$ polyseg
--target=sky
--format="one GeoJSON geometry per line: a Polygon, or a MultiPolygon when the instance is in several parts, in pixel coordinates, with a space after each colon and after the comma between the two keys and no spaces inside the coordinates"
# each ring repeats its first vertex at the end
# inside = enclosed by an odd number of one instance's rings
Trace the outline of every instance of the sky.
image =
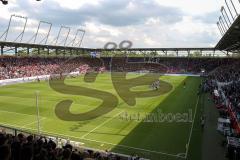
{"type": "MultiPolygon", "coordinates": [[[[39,3],[34,0],[9,0],[9,5],[4,6],[0,4],[0,35],[6,30],[10,16],[13,14],[28,17],[28,21],[22,42],[28,42],[33,43],[33,39],[31,39],[36,32],[39,21],[47,21],[53,24],[48,43],[62,45],[68,32],[67,28],[62,29],[58,42],[56,44],[56,38],[61,26],[71,27],[69,36],[66,45],[71,45],[73,41],[77,29],[82,29],[87,30],[83,42],[83,47],[102,48],[108,42],[116,42],[117,44],[124,40],[128,40],[132,41],[134,47],[198,47],[211,47],[215,46],[221,37],[217,27],[216,23],[220,14],[220,7],[225,4],[224,0],[43,0],[39,3]]],[[[9,41],[14,41],[21,32],[24,25],[24,19],[18,18],[13,18],[7,39],[9,41]]],[[[44,39],[50,26],[47,24],[41,23],[38,37],[35,39],[38,44],[44,39]]],[[[240,12],[240,5],[237,0],[233,0],[239,10],[240,12]]],[[[80,41],[81,33],[78,35],[74,45],[80,41]]]]}

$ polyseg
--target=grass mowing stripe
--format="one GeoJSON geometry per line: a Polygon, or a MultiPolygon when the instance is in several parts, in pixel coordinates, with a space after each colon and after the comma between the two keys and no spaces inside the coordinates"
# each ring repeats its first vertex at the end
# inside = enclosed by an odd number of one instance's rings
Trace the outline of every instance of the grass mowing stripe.
{"type": "MultiPolygon", "coordinates": [[[[34,90],[40,90],[40,100],[41,112],[42,116],[48,118],[43,123],[42,133],[50,136],[52,135],[64,138],[70,138],[74,141],[84,142],[84,147],[88,147],[97,148],[103,150],[107,148],[114,148],[116,146],[119,153],[130,155],[134,153],[146,158],[155,159],[166,159],[170,160],[183,159],[186,155],[186,144],[189,137],[192,124],[182,125],[164,123],[160,125],[149,123],[144,123],[138,126],[141,122],[132,123],[119,121],[117,118],[112,119],[114,115],[122,111],[126,111],[129,116],[139,113],[151,114],[158,106],[165,113],[185,113],[189,106],[193,109],[196,103],[197,96],[192,94],[197,88],[198,79],[184,76],[178,77],[164,76],[160,79],[170,82],[173,87],[171,91],[158,97],[140,98],[137,99],[136,107],[129,107],[117,94],[111,82],[111,77],[106,74],[100,74],[95,82],[90,85],[82,80],[82,78],[72,79],[68,80],[68,85],[73,84],[77,86],[89,86],[98,90],[102,90],[110,93],[118,97],[119,101],[117,110],[93,120],[81,122],[66,122],[57,118],[54,113],[54,108],[57,103],[64,99],[71,99],[73,102],[70,111],[74,114],[85,112],[94,108],[94,106],[98,106],[101,101],[80,95],[70,95],[60,94],[52,90],[47,83],[38,83],[22,84],[5,87],[1,87],[0,94],[0,112],[1,116],[0,121],[6,124],[16,124],[13,128],[26,128],[21,131],[28,131],[33,133],[37,133],[36,123],[36,110],[34,105],[28,105],[35,103],[34,90]],[[184,90],[181,86],[184,80],[191,86],[184,90]],[[190,105],[186,104],[189,96],[191,97],[190,105]],[[179,133],[177,138],[175,133],[179,133]],[[168,142],[174,142],[173,144],[168,142]]],[[[195,117],[194,128],[192,129],[191,144],[194,139],[194,129],[196,125],[198,112],[195,117]]],[[[147,85],[139,89],[148,90],[147,85]]],[[[192,153],[190,145],[188,156],[192,153]]]]}
{"type": "Polygon", "coordinates": [[[195,120],[198,107],[199,100],[199,96],[198,96],[195,108],[194,116],[191,128],[190,133],[189,139],[187,145],[185,156],[185,159],[187,159],[189,148],[190,143],[192,135],[194,124],[195,120]]]}

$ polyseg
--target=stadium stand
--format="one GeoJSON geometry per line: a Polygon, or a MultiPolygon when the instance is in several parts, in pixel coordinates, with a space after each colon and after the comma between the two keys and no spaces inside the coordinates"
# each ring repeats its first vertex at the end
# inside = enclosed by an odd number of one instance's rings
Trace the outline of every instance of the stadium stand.
{"type": "MultiPolygon", "coordinates": [[[[57,74],[73,72],[78,72],[83,74],[90,71],[98,72],[115,71],[119,72],[123,71],[130,72],[142,71],[146,70],[154,72],[164,72],[172,74],[202,74],[203,70],[205,79],[203,82],[202,87],[204,91],[212,93],[221,118],[226,118],[230,117],[231,123],[231,130],[223,133],[227,136],[226,143],[230,143],[229,137],[235,137],[240,134],[240,81],[239,77],[240,73],[239,64],[239,59],[231,58],[182,58],[178,57],[150,58],[128,58],[119,57],[111,59],[112,58],[103,58],[79,57],[70,59],[62,57],[40,58],[42,57],[16,57],[6,56],[0,58],[0,80],[29,77],[53,74],[57,74]],[[161,68],[156,64],[162,64],[161,68]],[[214,94],[217,90],[218,95],[214,94]],[[113,66],[109,66],[112,62],[113,66]],[[167,67],[167,71],[163,69],[167,67]]],[[[5,133],[4,130],[0,132],[0,159],[5,160],[9,159],[14,160],[48,160],[73,160],[90,158],[93,159],[108,159],[115,160],[128,158],[108,152],[99,151],[75,147],[66,141],[62,143],[55,139],[43,137],[36,137],[32,135],[27,136],[23,134],[14,135],[5,133]]],[[[228,155],[230,159],[234,156],[240,157],[240,152],[239,147],[236,151],[236,146],[232,146],[228,145],[228,155]]],[[[134,156],[129,158],[136,160],[141,158],[134,156]]]]}
{"type": "Polygon", "coordinates": [[[214,99],[214,101],[219,112],[219,119],[225,120],[227,123],[229,120],[229,127],[226,122],[224,127],[218,127],[218,129],[226,138],[226,146],[228,151],[226,156],[230,159],[240,159],[240,144],[238,138],[240,134],[240,78],[239,60],[238,62],[222,65],[213,71],[206,79],[203,83],[204,90],[211,93],[214,99]]]}
{"type": "Polygon", "coordinates": [[[65,72],[62,70],[67,70],[71,68],[75,68],[75,71],[80,71],[78,72],[84,73],[88,70],[89,70],[103,71],[105,69],[98,65],[100,65],[98,60],[97,59],[87,58],[75,58],[72,60],[70,60],[66,58],[31,58],[27,57],[23,58],[7,57],[2,57],[4,58],[0,58],[0,80],[5,79],[21,78],[28,77],[53,74],[56,72],[65,72]],[[60,67],[64,65],[65,67],[63,68],[60,67]]]}
{"type": "MultiPolygon", "coordinates": [[[[3,129],[0,133],[0,159],[3,160],[10,160],[8,159],[15,160],[80,160],[87,159],[114,160],[127,159],[126,157],[122,157],[107,151],[96,151],[89,149],[83,149],[75,147],[69,141],[65,140],[57,140],[53,138],[41,137],[35,137],[32,135],[27,136],[21,133],[15,136],[11,134],[7,134],[3,129]]],[[[135,160],[140,159],[137,157],[131,157],[135,160]]]]}
{"type": "MultiPolygon", "coordinates": [[[[231,122],[231,129],[223,134],[227,136],[226,143],[230,143],[229,137],[235,137],[240,134],[240,81],[239,77],[240,73],[239,64],[239,59],[233,58],[190,58],[172,57],[152,58],[148,57],[132,58],[117,57],[111,58],[105,58],[79,57],[70,59],[62,57],[53,57],[49,58],[37,57],[18,57],[6,56],[0,58],[0,80],[38,76],[53,74],[58,74],[74,72],[79,72],[80,75],[90,71],[99,72],[106,72],[110,71],[121,72],[134,72],[146,70],[152,72],[158,72],[172,74],[196,74],[204,76],[205,78],[202,85],[203,90],[212,94],[221,118],[230,118],[231,122]],[[214,94],[217,90],[218,95],[214,94]]],[[[23,134],[18,134],[17,136],[0,131],[0,159],[3,160],[7,159],[16,160],[43,160],[47,159],[52,160],[73,160],[90,158],[93,159],[110,159],[115,160],[128,158],[108,152],[99,151],[75,147],[66,141],[62,146],[58,140],[44,137],[36,137],[31,135],[27,136],[23,134]]],[[[231,159],[234,155],[240,157],[240,152],[239,147],[228,145],[228,157],[231,159]]],[[[134,156],[129,158],[136,160],[141,158],[134,156]]]]}
{"type": "MultiPolygon", "coordinates": [[[[28,42],[22,43],[25,31],[26,23],[22,32],[14,42],[7,39],[12,17],[28,20],[26,17],[12,15],[7,29],[1,37],[5,35],[5,41],[0,41],[0,87],[5,80],[20,79],[24,82],[31,82],[24,80],[31,78],[39,80],[39,77],[48,78],[50,74],[57,75],[61,78],[62,74],[73,73],[84,74],[90,72],[139,72],[153,72],[171,74],[178,74],[195,75],[204,77],[199,89],[198,98],[203,94],[206,95],[211,95],[218,111],[220,121],[225,124],[218,127],[218,131],[224,135],[225,140],[222,145],[227,148],[227,157],[231,160],[240,160],[240,67],[240,62],[238,58],[227,58],[234,55],[239,56],[240,45],[239,40],[240,34],[239,30],[240,22],[240,17],[236,5],[231,1],[230,8],[228,1],[225,0],[226,6],[221,7],[221,15],[218,20],[217,24],[222,37],[215,47],[205,48],[129,48],[124,48],[101,49],[81,48],[81,44],[86,30],[80,30],[83,34],[79,47],[74,45],[75,39],[73,41],[72,45],[66,45],[69,33],[65,41],[64,46],[58,45],[58,36],[55,44],[47,44],[49,34],[47,35],[45,44],[35,43],[41,23],[46,23],[40,20],[33,45],[28,42]],[[177,57],[119,57],[105,57],[101,58],[87,57],[74,57],[80,55],[80,53],[86,54],[99,52],[100,53],[105,51],[114,53],[132,51],[136,53],[142,52],[148,54],[160,51],[166,56],[171,56],[172,51],[177,57]],[[191,57],[191,51],[199,52],[204,57],[203,51],[213,52],[212,58],[202,57],[191,57]],[[43,49],[46,57],[19,57],[21,54],[31,56],[36,54],[40,56],[43,49]],[[214,57],[216,51],[221,51],[226,57],[222,58],[218,57],[214,57]],[[187,57],[178,57],[181,51],[184,51],[187,57]],[[71,57],[60,57],[61,51],[65,51],[62,56],[65,56],[67,52],[71,57]],[[4,56],[8,51],[16,56],[4,56]],[[53,53],[57,57],[50,57],[53,53]],[[237,16],[232,16],[235,11],[237,16]],[[20,42],[16,40],[21,37],[20,42]],[[229,12],[226,12],[227,8],[229,12]]],[[[105,151],[98,151],[94,149],[81,148],[68,140],[51,137],[47,137],[33,135],[14,129],[15,135],[8,132],[0,127],[0,160],[81,160],[85,159],[116,160],[135,160],[142,159],[137,156],[126,156],[105,151]]],[[[186,153],[178,155],[172,155],[182,159],[189,159],[188,153],[192,132],[198,130],[193,126],[199,122],[193,123],[189,140],[186,146],[186,153]]],[[[204,129],[204,115],[202,115],[201,120],[202,131],[204,129]]],[[[3,4],[7,4],[8,0],[0,0],[3,4]]],[[[207,152],[215,150],[207,146],[207,152]]],[[[51,25],[48,33],[50,33],[52,24],[47,22],[51,25]]],[[[61,26],[59,33],[60,35],[61,29],[65,26],[61,26]]],[[[15,84],[15,81],[12,82],[8,84],[15,84]]],[[[212,99],[208,97],[208,102],[212,99]]],[[[214,159],[223,160],[218,158],[214,159]]],[[[78,35],[78,29],[76,36],[78,35]]],[[[184,83],[184,89],[186,84],[184,83]]]]}
{"type": "MultiPolygon", "coordinates": [[[[85,73],[88,71],[92,71],[103,72],[110,69],[110,58],[104,58],[100,59],[94,58],[75,58],[71,59],[65,58],[56,58],[22,57],[19,58],[15,57],[2,57],[0,60],[0,80],[6,79],[21,78],[52,74],[56,73],[65,72],[69,73],[69,70],[74,71],[78,71],[81,73],[85,73]],[[60,67],[64,65],[64,68],[60,67]],[[74,70],[71,69],[74,68],[74,70]]],[[[131,71],[148,70],[152,71],[156,70],[156,64],[161,64],[167,69],[166,73],[177,74],[186,74],[184,73],[193,74],[199,74],[203,70],[208,73],[216,69],[220,66],[224,66],[230,64],[235,63],[239,60],[235,59],[223,58],[222,59],[212,58],[158,58],[146,60],[143,58],[133,58],[130,63],[126,58],[114,58],[114,62],[112,67],[113,71],[124,71],[128,72],[131,71]],[[130,64],[134,62],[134,65],[130,64]]],[[[163,71],[163,68],[158,68],[157,71],[163,71]]],[[[231,74],[227,70],[225,74],[231,74]]],[[[220,75],[225,77],[224,75],[220,74],[220,75]]],[[[223,68],[226,70],[228,68],[223,68]]]]}

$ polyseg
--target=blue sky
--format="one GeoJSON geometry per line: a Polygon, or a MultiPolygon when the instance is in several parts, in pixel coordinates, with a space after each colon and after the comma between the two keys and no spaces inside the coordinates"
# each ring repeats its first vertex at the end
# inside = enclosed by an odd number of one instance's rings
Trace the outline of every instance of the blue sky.
{"type": "MultiPolygon", "coordinates": [[[[221,5],[224,5],[224,0],[42,0],[42,2],[37,2],[34,0],[9,0],[9,5],[6,6],[0,5],[0,34],[5,30],[11,14],[27,16],[29,19],[27,26],[26,34],[23,41],[30,39],[36,30],[39,20],[44,20],[53,23],[53,28],[51,33],[49,43],[57,36],[58,29],[62,25],[72,27],[69,40],[73,38],[74,32],[77,28],[84,28],[87,32],[83,43],[84,47],[103,47],[105,43],[110,41],[119,42],[123,40],[132,40],[134,47],[204,47],[215,46],[220,38],[220,34],[216,25],[217,20],[220,15],[220,11],[221,5]]],[[[11,34],[9,38],[14,37],[21,29],[23,23],[15,20],[11,29],[11,34]]],[[[43,37],[46,32],[47,26],[43,26],[40,32],[43,37]]],[[[237,0],[233,0],[237,7],[240,11],[240,6],[237,0]]],[[[63,30],[62,35],[67,34],[63,30]]]]}

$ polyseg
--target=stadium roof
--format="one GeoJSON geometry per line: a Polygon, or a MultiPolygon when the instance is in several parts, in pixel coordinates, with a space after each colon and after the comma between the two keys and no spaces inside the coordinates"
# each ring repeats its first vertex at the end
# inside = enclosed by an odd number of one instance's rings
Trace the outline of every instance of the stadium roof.
{"type": "Polygon", "coordinates": [[[231,26],[223,36],[216,46],[215,48],[218,50],[223,50],[233,52],[239,51],[240,49],[240,17],[239,15],[231,26]]]}
{"type": "Polygon", "coordinates": [[[16,47],[29,48],[33,48],[50,49],[68,50],[77,50],[94,51],[121,51],[125,50],[130,51],[167,51],[191,51],[195,50],[206,51],[213,51],[216,49],[211,47],[199,48],[179,48],[134,48],[124,49],[119,48],[115,49],[94,48],[83,48],[64,46],[49,45],[41,44],[32,44],[28,43],[10,42],[0,41],[0,46],[5,47],[16,47]]]}
{"type": "Polygon", "coordinates": [[[30,48],[34,48],[49,49],[56,49],[65,50],[63,49],[72,50],[77,50],[86,49],[84,48],[79,48],[75,47],[63,46],[52,45],[38,44],[27,43],[13,42],[0,41],[0,46],[5,47],[15,47],[30,48]]]}

